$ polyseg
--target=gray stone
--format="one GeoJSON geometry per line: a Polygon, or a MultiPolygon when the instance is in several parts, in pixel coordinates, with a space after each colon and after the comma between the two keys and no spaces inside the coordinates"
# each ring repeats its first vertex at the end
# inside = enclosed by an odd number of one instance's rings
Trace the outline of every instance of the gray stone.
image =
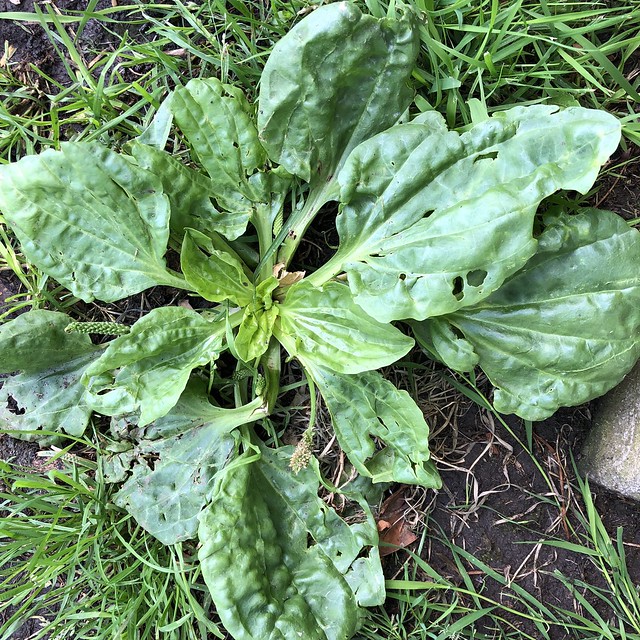
{"type": "Polygon", "coordinates": [[[640,500],[640,362],[619,385],[602,398],[595,413],[593,425],[583,449],[579,465],[581,471],[592,481],[632,499],[640,500]]]}

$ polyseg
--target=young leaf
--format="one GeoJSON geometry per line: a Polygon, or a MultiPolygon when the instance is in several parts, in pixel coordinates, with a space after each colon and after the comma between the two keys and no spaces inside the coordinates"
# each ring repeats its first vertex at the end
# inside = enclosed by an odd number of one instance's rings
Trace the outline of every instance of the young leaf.
{"type": "Polygon", "coordinates": [[[169,99],[175,122],[185,135],[198,159],[211,178],[214,196],[222,208],[232,212],[251,212],[251,202],[259,198],[246,177],[263,166],[266,160],[265,152],[259,141],[250,106],[239,88],[225,84],[214,78],[190,80],[186,86],[175,90],[169,99]]]}
{"type": "Polygon", "coordinates": [[[66,314],[40,310],[31,311],[0,327],[0,352],[2,356],[0,372],[22,371],[22,373],[4,380],[0,395],[0,426],[8,430],[22,431],[21,437],[26,440],[37,440],[43,444],[50,444],[55,438],[30,432],[40,430],[63,432],[75,436],[82,435],[88,423],[92,410],[87,404],[86,389],[79,381],[85,370],[98,356],[100,348],[93,345],[88,335],[65,333],[64,329],[70,321],[66,314]]]}
{"type": "Polygon", "coordinates": [[[285,300],[280,306],[280,319],[275,331],[276,336],[291,355],[339,373],[358,373],[379,368],[390,364],[407,354],[414,344],[413,340],[391,325],[376,321],[355,304],[347,286],[337,282],[329,282],[320,288],[316,288],[303,281],[291,288],[285,300]]]}
{"type": "Polygon", "coordinates": [[[343,207],[336,221],[341,243],[336,256],[310,279],[316,284],[344,268],[357,303],[379,321],[412,318],[419,320],[452,312],[476,303],[492,293],[536,252],[536,242],[532,235],[533,218],[540,200],[561,188],[585,191],[590,188],[599,168],[617,147],[621,124],[612,116],[604,112],[579,108],[560,109],[540,105],[531,107],[516,107],[481,122],[462,135],[447,131],[438,114],[425,115],[419,123],[401,124],[361,144],[351,155],[339,177],[343,207]]]}
{"type": "Polygon", "coordinates": [[[215,324],[202,318],[194,311],[180,307],[155,308],[132,327],[131,332],[112,341],[103,354],[86,372],[85,379],[90,394],[92,407],[104,415],[140,414],[139,423],[142,427],[165,415],[177,402],[188,381],[191,370],[215,360],[221,351],[225,329],[224,321],[215,324]]]}
{"type": "MultiPolygon", "coordinates": [[[[539,250],[533,259],[498,291],[482,302],[441,319],[456,328],[456,341],[466,341],[468,350],[473,349],[481,367],[496,387],[494,404],[500,412],[517,414],[528,420],[541,420],[551,415],[561,406],[578,405],[603,394],[618,383],[633,366],[640,355],[640,277],[637,266],[640,262],[640,235],[618,216],[606,211],[588,210],[577,216],[561,215],[548,219],[548,225],[539,240],[539,250]]],[[[448,357],[446,340],[444,346],[434,342],[441,357],[450,367],[459,362],[448,357]]]]}
{"type": "Polygon", "coordinates": [[[279,285],[279,281],[273,276],[258,285],[255,291],[255,301],[247,306],[235,340],[236,351],[241,360],[245,362],[251,362],[265,353],[267,349],[272,336],[275,322],[279,312],[279,307],[272,301],[272,293],[279,285]]]}
{"type": "Polygon", "coordinates": [[[308,468],[295,475],[288,467],[293,448],[284,447],[275,452],[262,447],[262,458],[256,462],[233,466],[220,480],[212,503],[200,516],[199,537],[202,545],[199,554],[203,575],[224,625],[236,640],[299,640],[342,640],[351,637],[356,630],[359,605],[372,605],[385,599],[377,547],[377,530],[369,512],[365,522],[349,526],[318,497],[318,481],[315,469],[308,468]]]}
{"type": "Polygon", "coordinates": [[[211,200],[214,193],[214,185],[210,179],[187,166],[162,150],[135,141],[130,144],[131,152],[139,166],[160,177],[164,191],[170,202],[171,208],[170,229],[179,238],[183,238],[185,227],[193,228],[207,235],[211,233],[219,233],[230,240],[234,240],[243,234],[246,229],[251,214],[250,210],[231,213],[217,210],[211,200]]]}
{"type": "MultiPolygon", "coordinates": [[[[105,465],[105,474],[110,481],[109,475],[116,469],[126,469],[127,479],[114,498],[114,503],[127,510],[140,525],[166,545],[194,538],[197,533],[198,523],[197,516],[211,498],[216,474],[223,468],[234,445],[234,439],[227,434],[233,429],[265,415],[261,399],[235,409],[225,409],[213,406],[207,398],[205,385],[193,383],[188,385],[175,407],[166,415],[141,430],[134,430],[136,447],[110,458],[105,465]]],[[[125,481],[125,474],[112,480],[125,481]]]]}
{"type": "Polygon", "coordinates": [[[406,484],[417,484],[432,488],[440,488],[441,482],[438,473],[430,459],[429,444],[429,429],[422,412],[406,391],[399,390],[377,372],[371,371],[355,375],[341,375],[319,366],[310,366],[303,360],[324,399],[331,414],[334,430],[341,448],[358,471],[375,482],[394,482],[406,484]],[[376,453],[374,438],[378,439],[387,447],[376,453]]]}
{"type": "Polygon", "coordinates": [[[185,288],[184,280],[167,271],[163,256],[166,250],[169,232],[169,201],[163,193],[160,179],[153,174],[129,162],[122,156],[96,143],[63,143],[60,151],[48,150],[36,156],[28,156],[15,163],[0,167],[0,209],[21,243],[25,256],[43,271],[71,290],[73,294],[88,302],[95,298],[109,302],[132,295],[152,286],[162,284],[185,288]]]}
{"type": "Polygon", "coordinates": [[[245,268],[240,258],[227,247],[216,247],[214,240],[193,229],[186,229],[181,252],[181,267],[187,281],[197,293],[207,300],[217,302],[229,300],[240,306],[246,306],[254,300],[255,290],[253,284],[245,272],[245,268]]]}
{"type": "Polygon", "coordinates": [[[308,182],[330,177],[358,143],[394,124],[410,104],[412,93],[408,84],[418,50],[418,35],[409,18],[379,20],[364,14],[351,2],[339,2],[315,9],[275,45],[261,76],[258,118],[260,134],[271,159],[281,164],[290,172],[308,182]]]}

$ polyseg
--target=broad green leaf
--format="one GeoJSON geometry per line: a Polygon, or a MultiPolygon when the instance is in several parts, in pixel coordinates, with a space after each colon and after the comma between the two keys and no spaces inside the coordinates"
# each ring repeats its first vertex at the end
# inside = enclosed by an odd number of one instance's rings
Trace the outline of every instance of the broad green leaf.
{"type": "Polygon", "coordinates": [[[478,363],[479,359],[471,344],[461,336],[457,334],[453,327],[447,322],[447,315],[431,319],[427,322],[414,322],[410,323],[415,336],[419,344],[428,351],[429,355],[438,357],[436,358],[455,370],[461,372],[471,372],[478,363]]]}
{"type": "Polygon", "coordinates": [[[439,488],[441,483],[438,473],[430,459],[429,444],[429,428],[420,409],[406,392],[398,389],[374,370],[356,375],[340,375],[320,366],[309,366],[303,361],[320,391],[331,414],[334,430],[341,448],[359,473],[372,478],[373,482],[394,482],[406,484],[418,484],[426,487],[439,488]],[[375,439],[380,440],[382,448],[376,452],[375,439]]]}
{"type": "Polygon", "coordinates": [[[266,160],[265,152],[259,141],[250,106],[240,88],[225,84],[214,78],[190,80],[186,86],[175,90],[170,99],[170,107],[174,115],[175,122],[184,134],[198,159],[211,178],[215,198],[221,207],[231,212],[251,212],[251,202],[257,197],[246,177],[263,166],[266,160]]]}
{"type": "Polygon", "coordinates": [[[337,282],[329,282],[319,289],[303,281],[291,288],[285,300],[280,306],[280,319],[276,326],[275,335],[285,347],[290,355],[327,368],[339,373],[358,373],[379,368],[391,364],[408,353],[414,344],[413,340],[391,325],[378,322],[356,305],[347,286],[337,282]]]}
{"type": "Polygon", "coordinates": [[[217,210],[212,202],[214,187],[210,179],[190,168],[164,151],[135,141],[131,145],[131,152],[138,165],[160,177],[164,191],[169,199],[171,208],[170,229],[181,239],[186,227],[193,228],[205,234],[218,233],[231,240],[237,239],[246,229],[250,216],[250,211],[231,213],[217,210]]]}
{"type": "Polygon", "coordinates": [[[273,276],[258,285],[255,291],[255,301],[248,305],[245,310],[243,319],[235,339],[235,348],[238,355],[243,362],[251,362],[265,353],[268,347],[279,312],[279,308],[272,300],[273,291],[279,286],[279,281],[273,276]]]}
{"type": "Polygon", "coordinates": [[[166,307],[153,310],[132,326],[131,332],[112,341],[103,354],[86,372],[85,380],[91,395],[91,406],[97,411],[106,415],[140,414],[139,425],[143,426],[167,414],[178,400],[188,381],[191,370],[215,360],[221,351],[225,329],[224,322],[212,323],[202,318],[194,311],[180,307],[166,307]]]}
{"type": "MultiPolygon", "coordinates": [[[[496,388],[494,403],[499,412],[515,413],[528,420],[541,420],[551,415],[561,406],[574,406],[600,396],[618,383],[634,365],[640,354],[640,234],[611,212],[588,210],[577,216],[560,215],[549,218],[547,227],[539,239],[539,251],[529,263],[497,292],[479,304],[442,318],[455,328],[455,341],[465,341],[496,388]]],[[[435,344],[442,359],[451,366],[460,364],[447,356],[447,345],[435,344]]]]}
{"type": "Polygon", "coordinates": [[[239,257],[229,248],[217,247],[212,239],[192,229],[186,229],[181,252],[181,267],[186,280],[200,296],[210,301],[217,302],[229,300],[240,306],[246,306],[254,300],[255,289],[245,270],[246,268],[239,257]]]}
{"type": "Polygon", "coordinates": [[[97,357],[95,348],[83,355],[76,356],[67,361],[37,372],[23,373],[4,380],[0,393],[0,427],[11,431],[15,438],[19,436],[13,430],[23,432],[19,437],[26,440],[36,440],[42,444],[48,444],[56,440],[54,436],[29,433],[37,430],[52,431],[78,436],[84,434],[93,409],[89,406],[87,392],[80,380],[86,369],[97,357]]]}
{"type": "Polygon", "coordinates": [[[24,314],[0,328],[0,372],[23,371],[18,375],[12,376],[4,380],[0,395],[0,427],[17,432],[22,431],[21,437],[26,440],[37,440],[44,445],[56,440],[53,436],[27,432],[42,430],[50,432],[55,431],[76,436],[82,435],[88,423],[92,411],[87,403],[85,387],[80,383],[80,379],[88,365],[98,357],[101,348],[94,346],[87,335],[65,333],[64,329],[71,320],[66,314],[40,310],[35,310],[24,314]]]}
{"type": "Polygon", "coordinates": [[[153,118],[149,124],[136,140],[142,144],[152,146],[159,150],[163,150],[167,143],[173,122],[173,115],[170,108],[172,93],[168,98],[163,101],[153,116],[153,118]]]}
{"type": "Polygon", "coordinates": [[[585,192],[591,187],[599,169],[618,145],[621,124],[606,112],[577,108],[559,110],[553,106],[514,107],[478,124],[462,135],[447,130],[438,113],[424,114],[419,122],[399,125],[361,144],[351,155],[339,176],[343,206],[336,222],[341,246],[327,267],[311,278],[316,285],[325,277],[344,269],[357,303],[379,321],[412,318],[419,320],[452,312],[478,302],[500,287],[504,280],[521,268],[537,249],[531,230],[537,206],[543,198],[562,188],[585,192]]]}
{"type": "Polygon", "coordinates": [[[318,497],[318,482],[316,469],[308,468],[295,475],[288,467],[293,448],[284,447],[276,451],[262,449],[262,458],[257,462],[235,466],[222,477],[211,505],[200,516],[199,538],[202,545],[199,554],[202,572],[223,624],[236,640],[343,640],[352,636],[358,624],[358,605],[367,606],[383,602],[384,590],[377,548],[377,530],[369,512],[364,522],[348,525],[318,497]]]}
{"type": "Polygon", "coordinates": [[[197,537],[198,515],[211,498],[217,473],[222,469],[234,447],[234,439],[229,434],[232,429],[264,416],[265,411],[260,398],[247,405],[234,409],[224,409],[212,405],[207,398],[205,385],[194,382],[188,385],[175,407],[166,415],[142,429],[137,429],[125,420],[119,420],[116,430],[130,437],[133,433],[135,446],[130,450],[115,455],[105,463],[105,473],[109,481],[125,482],[114,498],[115,504],[127,510],[140,525],[165,544],[172,544],[197,537]]]}
{"type": "Polygon", "coordinates": [[[0,326],[0,373],[9,373],[17,371],[28,373],[39,372],[59,364],[63,364],[78,356],[82,356],[96,349],[88,335],[79,333],[66,333],[65,328],[73,320],[63,313],[41,310],[32,310],[0,326]]]}
{"type": "Polygon", "coordinates": [[[418,51],[418,35],[409,18],[379,20],[363,13],[351,2],[339,2],[318,8],[300,22],[275,45],[261,76],[258,117],[260,136],[271,158],[307,182],[330,177],[357,144],[394,124],[410,104],[412,96],[408,83],[418,51]]]}
{"type": "Polygon", "coordinates": [[[39,268],[87,302],[95,298],[108,302],[130,296],[155,285],[162,284],[184,288],[184,281],[166,269],[164,259],[169,233],[169,201],[163,193],[160,178],[97,143],[62,143],[60,151],[48,150],[36,156],[28,156],[15,163],[0,167],[0,209],[21,243],[25,256],[39,268]]]}

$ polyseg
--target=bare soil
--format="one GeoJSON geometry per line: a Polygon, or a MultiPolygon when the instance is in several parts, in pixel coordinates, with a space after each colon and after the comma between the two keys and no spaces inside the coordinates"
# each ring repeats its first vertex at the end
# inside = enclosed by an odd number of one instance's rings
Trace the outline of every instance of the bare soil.
{"type": "MultiPolygon", "coordinates": [[[[577,408],[561,410],[551,419],[533,425],[533,457],[525,448],[527,440],[524,426],[520,420],[508,418],[509,431],[484,410],[474,407],[458,421],[456,451],[465,453],[441,468],[444,487],[432,500],[427,520],[429,543],[424,547],[423,558],[441,575],[463,587],[463,576],[452,559],[451,550],[440,541],[444,538],[466,551],[504,577],[506,584],[501,584],[468,562],[463,563],[478,591],[492,600],[523,612],[521,600],[514,592],[513,584],[524,589],[545,604],[590,616],[553,572],[559,572],[572,584],[584,583],[607,588],[602,575],[588,555],[544,544],[551,539],[585,545],[586,532],[576,513],[586,511],[577,487],[572,457],[579,460],[581,447],[591,422],[591,404],[577,408]],[[443,533],[435,534],[436,527],[443,533]]],[[[596,507],[611,538],[615,540],[617,527],[623,527],[623,538],[629,572],[635,584],[640,585],[640,505],[622,498],[596,486],[592,486],[596,507]]],[[[578,586],[600,615],[615,627],[618,623],[613,611],[578,586]]],[[[518,617],[506,615],[506,620],[516,628],[538,637],[535,627],[518,617]]],[[[552,628],[549,633],[551,638],[563,640],[569,637],[564,629],[552,628]]],[[[480,618],[476,628],[492,637],[493,629],[480,618]]]]}
{"type": "MultiPolygon", "coordinates": [[[[33,65],[56,82],[65,85],[71,81],[66,66],[55,50],[51,40],[41,25],[36,22],[30,22],[0,19],[0,47],[6,42],[11,51],[8,62],[18,64],[13,67],[14,71],[26,73],[33,65]]],[[[80,53],[90,60],[92,54],[113,50],[121,38],[114,32],[118,27],[116,23],[110,24],[108,28],[101,22],[90,18],[80,32],[77,25],[72,24],[65,27],[68,34],[74,41],[80,53]]],[[[60,11],[81,11],[87,8],[87,0],[57,0],[53,1],[21,0],[17,2],[10,0],[0,0],[0,12],[21,12],[32,13],[37,9],[46,17],[51,10],[55,15],[60,11]]],[[[99,0],[96,10],[112,7],[111,0],[99,0]]],[[[73,69],[73,64],[68,57],[65,62],[73,69]]],[[[117,12],[112,16],[117,19],[117,12]]],[[[53,32],[56,28],[50,27],[53,32]]]]}

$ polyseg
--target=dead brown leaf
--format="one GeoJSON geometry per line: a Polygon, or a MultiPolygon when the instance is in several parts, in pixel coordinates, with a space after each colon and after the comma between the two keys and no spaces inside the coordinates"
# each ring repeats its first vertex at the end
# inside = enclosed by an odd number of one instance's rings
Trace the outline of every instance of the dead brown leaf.
{"type": "Polygon", "coordinates": [[[9,61],[15,52],[17,48],[5,41],[4,51],[0,60],[0,68],[6,67],[9,61]]]}
{"type": "Polygon", "coordinates": [[[303,279],[305,275],[305,271],[289,272],[287,271],[284,263],[277,263],[273,269],[273,274],[279,281],[279,288],[283,289],[291,286],[297,282],[303,279]]]}
{"type": "Polygon", "coordinates": [[[405,517],[408,509],[407,503],[405,499],[405,487],[395,492],[384,501],[381,507],[377,520],[377,524],[381,546],[380,547],[380,555],[383,556],[391,554],[411,544],[417,540],[417,536],[412,532],[405,517]]]}

